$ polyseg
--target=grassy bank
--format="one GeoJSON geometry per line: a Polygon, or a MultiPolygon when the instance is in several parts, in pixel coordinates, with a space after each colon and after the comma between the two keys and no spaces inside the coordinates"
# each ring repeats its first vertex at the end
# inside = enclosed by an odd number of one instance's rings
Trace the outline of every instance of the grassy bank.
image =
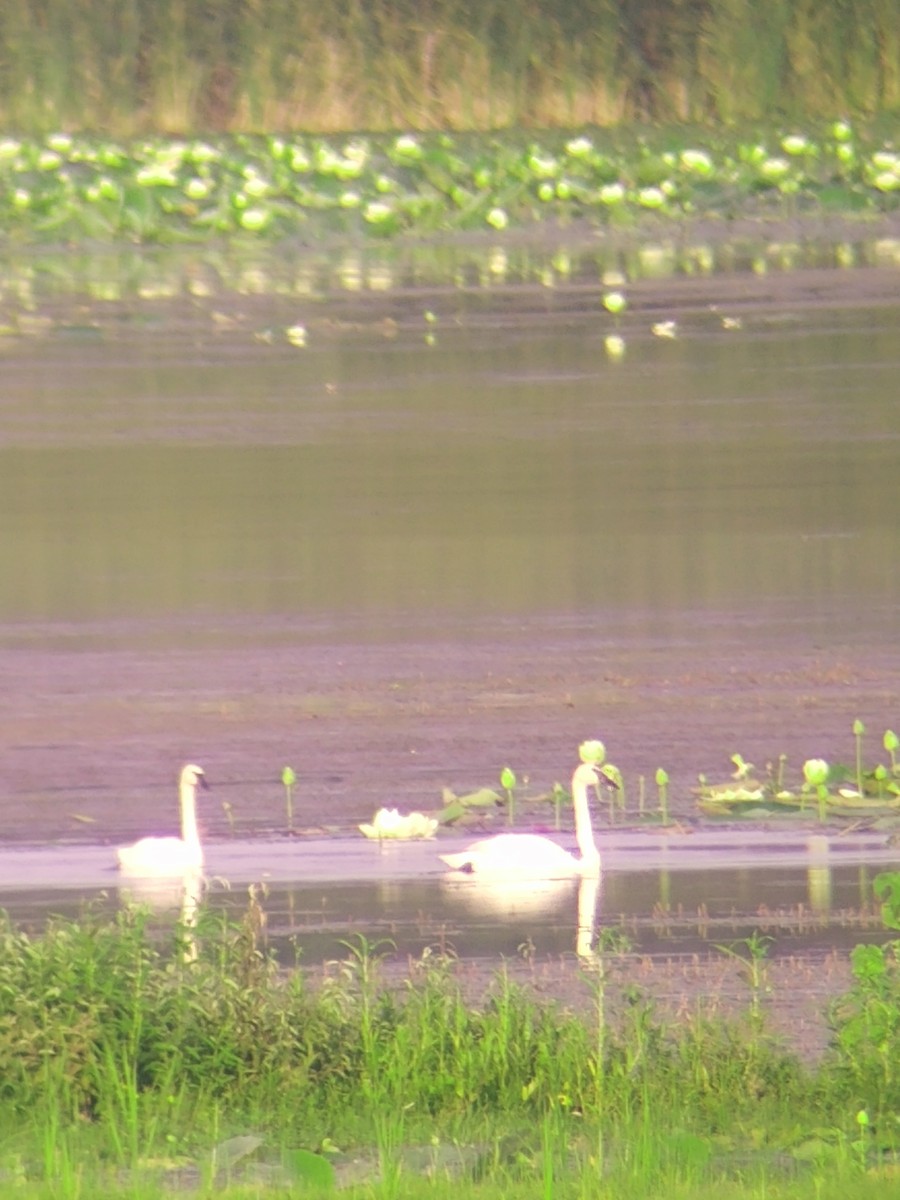
{"type": "MultiPolygon", "coordinates": [[[[569,1009],[517,987],[502,970],[475,1000],[469,997],[453,961],[437,956],[412,965],[402,983],[382,973],[380,955],[361,942],[314,982],[301,970],[281,971],[265,949],[261,908],[253,901],[240,924],[202,917],[198,928],[160,937],[141,913],[55,924],[35,938],[4,924],[0,932],[0,1182],[20,1196],[153,1195],[172,1185],[218,1191],[230,1180],[251,1181],[256,1195],[360,1183],[370,1195],[441,1194],[456,1180],[474,1196],[513,1186],[517,1195],[611,1195],[700,1194],[714,1186],[753,1186],[770,1195],[791,1178],[819,1196],[836,1179],[853,1180],[853,1195],[885,1194],[897,1167],[900,1084],[893,1066],[900,1046],[900,943],[859,947],[853,955],[854,986],[833,1006],[833,1046],[821,1063],[805,1065],[792,1047],[777,1044],[766,1029],[765,946],[754,938],[729,951],[744,963],[747,1005],[732,1021],[687,1014],[675,1026],[656,1017],[652,999],[630,982],[615,1013],[608,1011],[607,987],[615,972],[626,977],[629,957],[613,942],[583,970],[584,1004],[569,1009]]],[[[878,886],[887,922],[898,925],[900,877],[888,875],[878,886]]]]}
{"type": "Polygon", "coordinates": [[[900,106],[900,37],[893,0],[795,0],[772,0],[761,7],[750,0],[599,0],[491,0],[474,6],[459,0],[377,0],[324,4],[308,0],[220,0],[212,5],[199,0],[48,0],[8,0],[0,20],[0,125],[21,132],[104,129],[122,136],[148,132],[451,129],[612,124],[625,120],[728,121],[890,112],[900,106]]]}

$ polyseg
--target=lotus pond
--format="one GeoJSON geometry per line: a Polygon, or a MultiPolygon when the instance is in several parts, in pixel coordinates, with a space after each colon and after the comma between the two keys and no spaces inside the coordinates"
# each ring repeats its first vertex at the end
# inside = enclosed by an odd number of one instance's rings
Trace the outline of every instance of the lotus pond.
{"type": "Polygon", "coordinates": [[[187,932],[100,900],[82,918],[46,920],[63,895],[48,885],[41,917],[4,927],[0,1181],[24,1195],[154,1195],[173,1186],[255,1194],[356,1183],[362,1194],[670,1195],[888,1193],[895,1184],[896,947],[880,924],[895,892],[870,882],[889,862],[897,795],[898,565],[896,439],[897,152],[891,134],[841,122],[742,138],[584,134],[496,139],[432,136],[146,140],[132,145],[66,134],[2,142],[4,384],[0,622],[4,850],[106,870],[116,842],[175,824],[172,780],[181,761],[201,761],[215,786],[202,820],[214,854],[277,852],[292,863],[283,888],[210,904],[198,928],[199,960],[180,961],[187,932]],[[398,954],[348,934],[315,973],[283,971],[318,847],[340,848],[345,875],[366,853],[383,864],[432,853],[430,841],[379,848],[356,831],[382,806],[424,810],[453,828],[566,825],[564,788],[579,742],[601,735],[625,785],[601,795],[603,833],[677,839],[728,826],[782,838],[873,839],[848,868],[812,856],[786,912],[708,921],[713,875],[704,874],[683,913],[674,876],[630,923],[602,908],[600,960],[573,956],[573,895],[557,928],[515,925],[515,971],[470,979],[412,883],[389,882],[398,913],[423,903],[421,944],[398,954]],[[641,957],[624,939],[665,938],[684,915],[707,948],[689,997],[709,994],[708,943],[738,981],[726,1010],[682,1005],[685,958],[644,994],[641,957]],[[830,982],[820,1007],[829,1045],[811,1060],[766,1024],[772,987],[798,1032],[812,977],[830,982]],[[792,962],[779,943],[832,905],[852,953],[792,962]],[[288,932],[275,949],[259,932],[267,916],[288,932]],[[831,214],[840,214],[840,234],[820,240],[831,214]]]}
{"type": "Polygon", "coordinates": [[[496,135],[414,135],[323,137],[148,138],[130,143],[59,132],[40,138],[5,137],[0,142],[0,190],[5,242],[121,241],[195,243],[236,236],[266,240],[296,238],[308,243],[326,238],[413,236],[587,223],[595,228],[632,227],[648,214],[676,221],[699,217],[727,222],[739,217],[855,214],[862,219],[897,213],[900,202],[900,153],[893,130],[838,120],[808,129],[793,127],[744,134],[659,129],[496,135]]]}

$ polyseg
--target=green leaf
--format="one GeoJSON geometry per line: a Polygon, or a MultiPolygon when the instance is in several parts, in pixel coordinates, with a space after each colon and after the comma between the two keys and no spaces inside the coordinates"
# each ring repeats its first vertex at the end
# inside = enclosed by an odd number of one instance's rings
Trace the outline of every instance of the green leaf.
{"type": "Polygon", "coordinates": [[[883,872],[878,875],[873,882],[873,889],[876,896],[881,902],[881,918],[886,928],[900,930],[900,872],[883,872]]]}
{"type": "Polygon", "coordinates": [[[851,951],[851,964],[854,976],[861,982],[870,983],[885,976],[886,968],[884,951],[880,946],[859,944],[851,951]]]}
{"type": "Polygon", "coordinates": [[[321,1155],[302,1149],[288,1149],[283,1152],[282,1165],[293,1181],[320,1190],[332,1191],[336,1187],[335,1171],[331,1162],[321,1155]]]}

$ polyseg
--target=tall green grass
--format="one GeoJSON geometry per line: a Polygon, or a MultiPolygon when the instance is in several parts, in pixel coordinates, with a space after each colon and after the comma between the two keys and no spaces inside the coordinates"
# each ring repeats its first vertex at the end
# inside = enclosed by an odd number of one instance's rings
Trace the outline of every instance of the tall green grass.
{"type": "Polygon", "coordinates": [[[763,6],[751,0],[488,0],[475,5],[458,0],[351,0],[327,5],[313,0],[78,0],[6,0],[0,13],[0,125],[16,133],[82,130],[125,136],[142,132],[309,131],[500,128],[520,125],[569,127],[629,120],[746,120],[884,113],[900,106],[900,33],[894,0],[768,0],[763,6]]]}
{"type": "Polygon", "coordinates": [[[260,942],[260,911],[255,901],[241,923],[203,915],[196,931],[198,954],[189,962],[183,952],[184,931],[160,933],[141,912],[54,923],[37,938],[4,923],[0,927],[0,1186],[16,1179],[28,1195],[100,1195],[116,1179],[130,1179],[128,1194],[145,1195],[135,1182],[189,1162],[201,1174],[218,1144],[220,1160],[239,1158],[260,1143],[281,1150],[283,1161],[328,1172],[327,1152],[367,1147],[384,1196],[408,1194],[409,1150],[424,1147],[440,1177],[448,1148],[459,1149],[473,1192],[479,1179],[515,1185],[516,1195],[651,1195],[721,1179],[778,1176],[786,1163],[820,1185],[837,1172],[860,1180],[897,1162],[900,1074],[894,1068],[900,1046],[900,961],[895,943],[856,952],[854,988],[833,1011],[834,1043],[825,1060],[811,1067],[767,1034],[759,990],[749,985],[746,1010],[728,1022],[689,1015],[674,1026],[657,1018],[651,998],[629,985],[615,1013],[607,1012],[606,972],[628,973],[624,951],[609,949],[584,973],[583,1002],[569,1008],[515,984],[502,969],[476,998],[469,995],[458,964],[438,955],[409,966],[408,974],[384,971],[383,950],[359,940],[322,977],[280,967],[260,942]]]}

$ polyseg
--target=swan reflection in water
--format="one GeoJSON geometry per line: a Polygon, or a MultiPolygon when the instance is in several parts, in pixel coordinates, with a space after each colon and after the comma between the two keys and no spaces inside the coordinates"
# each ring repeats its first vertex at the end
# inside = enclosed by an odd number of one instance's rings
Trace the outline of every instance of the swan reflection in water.
{"type": "Polygon", "coordinates": [[[567,914],[574,915],[575,933],[574,952],[582,959],[592,958],[601,889],[601,875],[586,875],[577,880],[488,880],[448,874],[441,881],[448,903],[464,911],[469,918],[502,922],[531,919],[535,921],[556,923],[565,919],[567,914]]]}

